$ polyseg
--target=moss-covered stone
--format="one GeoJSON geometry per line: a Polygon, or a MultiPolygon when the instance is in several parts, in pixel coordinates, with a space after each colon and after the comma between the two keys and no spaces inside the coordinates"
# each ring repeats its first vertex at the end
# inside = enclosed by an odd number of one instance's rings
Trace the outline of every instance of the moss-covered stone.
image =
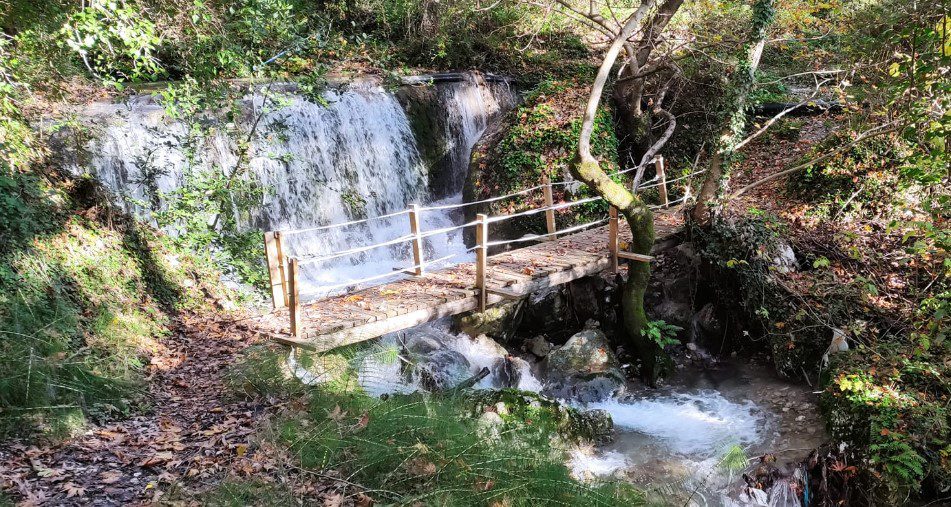
{"type": "Polygon", "coordinates": [[[514,389],[472,391],[467,396],[472,402],[473,415],[478,416],[486,412],[496,412],[505,424],[549,425],[564,441],[573,443],[586,441],[591,442],[603,441],[610,438],[614,426],[609,414],[600,410],[580,411],[538,394],[514,389]]]}

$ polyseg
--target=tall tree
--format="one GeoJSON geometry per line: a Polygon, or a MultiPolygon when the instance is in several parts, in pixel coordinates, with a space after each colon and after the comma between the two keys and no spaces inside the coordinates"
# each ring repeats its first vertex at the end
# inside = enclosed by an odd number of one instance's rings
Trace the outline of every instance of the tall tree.
{"type": "MultiPolygon", "coordinates": [[[[640,5],[622,22],[617,22],[613,25],[598,14],[593,1],[587,12],[571,8],[570,3],[558,2],[565,8],[586,20],[589,25],[610,36],[611,40],[592,85],[584,113],[575,159],[571,167],[572,174],[579,180],[585,183],[617,209],[629,224],[633,237],[630,248],[634,253],[649,254],[654,240],[653,214],[644,202],[628,188],[612,180],[605,172],[596,158],[592,155],[591,140],[595,119],[603,93],[621,52],[625,51],[624,76],[632,89],[622,96],[626,109],[636,115],[641,115],[640,104],[648,74],[665,65],[661,60],[651,61],[651,54],[659,44],[662,32],[684,0],[641,0],[640,5]]],[[[641,376],[652,385],[658,376],[657,360],[662,352],[657,344],[642,333],[648,323],[644,305],[644,297],[651,271],[649,262],[632,262],[622,294],[622,315],[627,338],[642,362],[641,376]]],[[[669,138],[676,121],[670,114],[668,130],[658,141],[653,143],[644,155],[644,160],[649,160],[669,138]]],[[[662,114],[663,98],[670,86],[669,81],[655,95],[653,111],[662,114]]],[[[640,180],[641,170],[634,181],[640,180]]],[[[606,8],[614,12],[609,3],[606,8]]]]}
{"type": "Polygon", "coordinates": [[[742,140],[746,125],[746,113],[747,99],[754,86],[756,73],[766,42],[767,32],[775,17],[775,0],[756,0],[753,6],[750,37],[746,44],[737,70],[734,74],[729,88],[730,98],[727,102],[726,114],[720,137],[710,159],[706,175],[695,205],[691,213],[691,218],[697,223],[704,225],[709,223],[714,212],[719,208],[721,199],[729,184],[729,168],[738,145],[742,140]]]}

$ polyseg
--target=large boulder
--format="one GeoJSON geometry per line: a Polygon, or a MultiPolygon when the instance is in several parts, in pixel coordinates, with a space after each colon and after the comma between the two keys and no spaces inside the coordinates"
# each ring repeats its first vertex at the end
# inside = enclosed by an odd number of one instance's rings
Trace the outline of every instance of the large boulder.
{"type": "Polygon", "coordinates": [[[583,402],[599,401],[618,394],[623,390],[625,379],[624,375],[604,333],[598,329],[586,329],[572,336],[565,345],[553,350],[545,359],[545,368],[549,381],[548,389],[554,397],[576,399],[583,402]]]}
{"type": "Polygon", "coordinates": [[[421,387],[429,391],[443,391],[451,388],[471,377],[471,365],[464,355],[447,347],[440,337],[435,334],[421,333],[407,337],[403,340],[401,354],[405,360],[403,372],[407,377],[418,380],[421,387]]]}

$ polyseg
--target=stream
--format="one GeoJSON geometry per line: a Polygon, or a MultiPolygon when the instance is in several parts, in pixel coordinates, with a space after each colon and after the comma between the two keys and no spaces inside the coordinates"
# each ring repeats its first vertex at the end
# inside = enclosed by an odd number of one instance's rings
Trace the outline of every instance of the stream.
{"type": "MultiPolygon", "coordinates": [[[[567,465],[578,480],[587,481],[609,478],[630,481],[664,503],[704,506],[800,506],[800,500],[781,478],[763,499],[752,497],[745,490],[742,474],[755,468],[758,456],[772,453],[783,476],[792,476],[795,470],[782,467],[799,461],[827,438],[809,388],[781,380],[766,367],[728,359],[709,368],[683,367],[660,388],[651,389],[630,381],[620,394],[586,404],[570,398],[559,401],[582,410],[600,409],[609,412],[615,425],[610,441],[601,445],[572,449],[567,465]],[[724,464],[738,447],[745,462],[733,469],[724,464]]],[[[461,382],[487,367],[491,373],[475,385],[476,390],[508,386],[551,396],[550,384],[535,357],[527,354],[515,362],[517,373],[503,371],[508,351],[490,339],[450,333],[448,322],[437,322],[385,336],[367,350],[376,350],[356,359],[360,386],[371,396],[427,390],[426,375],[406,375],[402,361],[381,351],[405,350],[405,343],[438,343],[441,348],[427,364],[435,376],[461,382]]],[[[329,379],[299,366],[293,354],[289,358],[289,367],[301,381],[312,385],[329,379]]]]}

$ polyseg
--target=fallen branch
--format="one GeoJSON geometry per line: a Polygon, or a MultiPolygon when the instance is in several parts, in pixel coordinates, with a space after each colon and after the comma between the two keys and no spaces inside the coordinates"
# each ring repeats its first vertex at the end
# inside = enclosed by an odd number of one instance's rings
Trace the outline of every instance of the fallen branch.
{"type": "Polygon", "coordinates": [[[730,199],[738,197],[743,194],[752,189],[774,180],[778,179],[818,163],[851,148],[867,139],[899,130],[897,126],[883,130],[879,130],[894,124],[894,121],[865,132],[852,142],[829,153],[794,167],[773,174],[743,187],[730,195],[730,199]]]}

